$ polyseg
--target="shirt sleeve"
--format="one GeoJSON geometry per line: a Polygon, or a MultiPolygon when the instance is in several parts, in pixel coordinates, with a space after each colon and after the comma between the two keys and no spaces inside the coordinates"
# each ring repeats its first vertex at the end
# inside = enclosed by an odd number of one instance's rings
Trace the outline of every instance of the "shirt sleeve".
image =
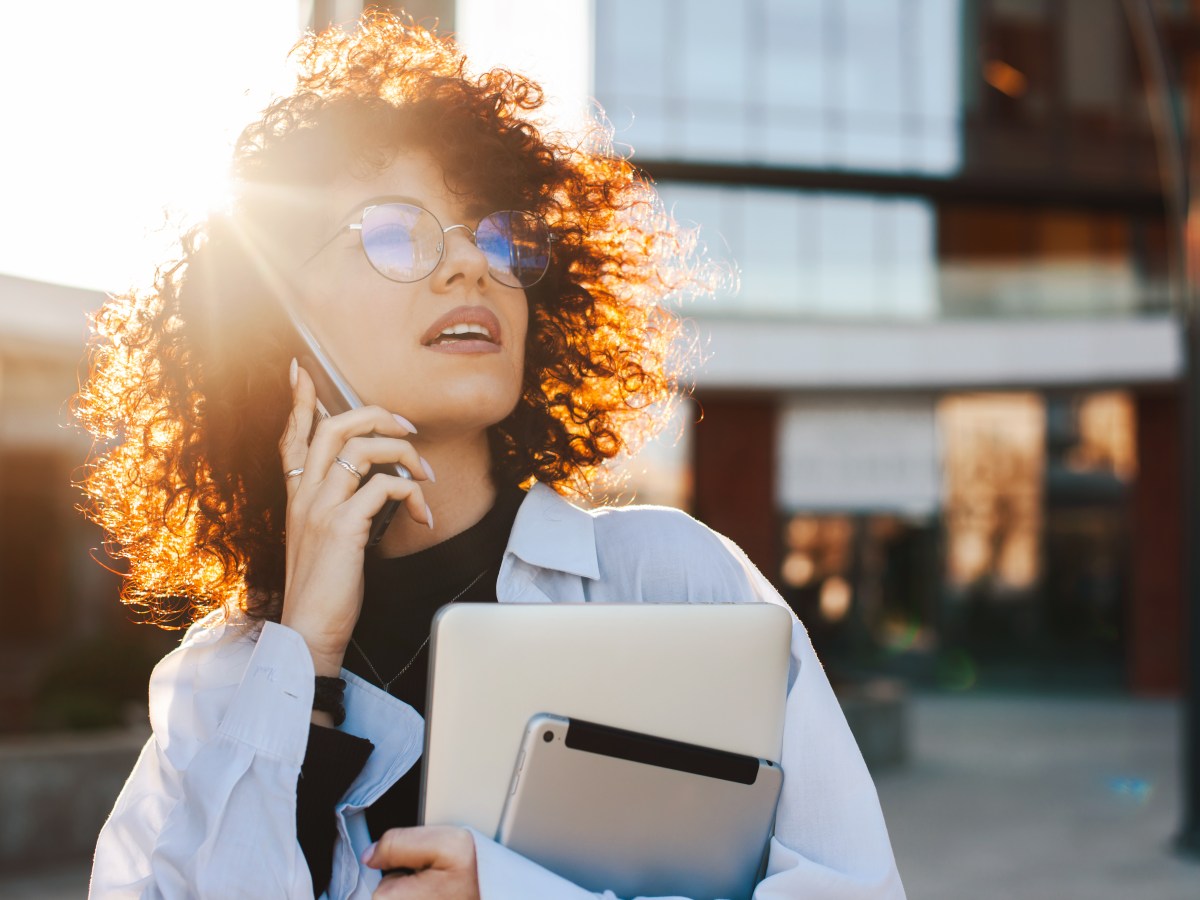
{"type": "MultiPolygon", "coordinates": [[[[787,696],[781,766],[785,774],[768,859],[767,874],[754,893],[755,900],[781,900],[786,897],[817,896],[831,900],[904,900],[905,896],[876,789],[856,741],[803,624],[793,614],[791,679],[787,696]]],[[[723,536],[719,537],[739,565],[758,600],[788,606],[775,589],[737,546],[723,536]]]]}
{"type": "Polygon", "coordinates": [[[256,643],[227,622],[207,627],[194,626],[178,648],[158,663],[150,683],[150,717],[153,731],[100,834],[96,848],[89,896],[96,898],[301,898],[314,896],[308,868],[297,839],[296,812],[297,781],[307,746],[314,686],[312,660],[299,633],[273,623],[265,623],[256,643]]]}
{"type": "Polygon", "coordinates": [[[332,871],[332,854],[338,833],[335,806],[365,765],[374,747],[370,741],[338,730],[312,724],[310,728],[307,746],[296,789],[297,799],[296,815],[298,839],[308,865],[314,890],[321,893],[327,889],[332,871]]]}

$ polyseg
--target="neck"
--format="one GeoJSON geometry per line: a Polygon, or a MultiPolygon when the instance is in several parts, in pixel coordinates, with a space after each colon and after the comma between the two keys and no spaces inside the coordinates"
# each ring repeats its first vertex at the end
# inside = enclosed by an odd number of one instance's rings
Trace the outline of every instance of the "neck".
{"type": "Polygon", "coordinates": [[[434,529],[414,520],[403,506],[396,514],[375,551],[382,557],[405,556],[430,547],[462,532],[479,522],[494,504],[497,492],[491,476],[491,461],[486,432],[440,440],[423,440],[419,434],[412,437],[412,444],[429,463],[438,479],[436,483],[427,480],[418,482],[433,514],[434,529]]]}

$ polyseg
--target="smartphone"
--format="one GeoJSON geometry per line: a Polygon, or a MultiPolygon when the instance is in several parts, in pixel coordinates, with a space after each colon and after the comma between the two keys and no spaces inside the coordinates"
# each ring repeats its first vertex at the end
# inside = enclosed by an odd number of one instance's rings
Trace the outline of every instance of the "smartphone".
{"type": "MultiPolygon", "coordinates": [[[[297,360],[313,380],[316,393],[318,418],[327,418],[364,405],[353,388],[337,367],[311,331],[300,318],[290,304],[284,303],[283,309],[292,333],[291,342],[297,360]]],[[[378,544],[400,506],[400,501],[390,499],[373,519],[367,543],[368,549],[378,544]]],[[[364,484],[373,473],[382,472],[410,479],[412,475],[408,468],[399,463],[373,465],[363,479],[364,484]]]]}
{"type": "Polygon", "coordinates": [[[763,869],[784,773],[771,761],[541,712],[530,719],[519,750],[497,837],[500,843],[592,891],[611,890],[619,896],[665,896],[750,898],[763,869]]]}

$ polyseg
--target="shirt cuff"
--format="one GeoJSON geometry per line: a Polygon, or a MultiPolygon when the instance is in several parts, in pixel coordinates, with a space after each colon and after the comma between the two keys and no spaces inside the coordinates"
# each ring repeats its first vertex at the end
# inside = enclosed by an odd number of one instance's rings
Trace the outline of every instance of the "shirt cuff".
{"type": "Polygon", "coordinates": [[[245,672],[219,728],[220,733],[251,746],[261,752],[273,755],[298,768],[303,762],[311,719],[315,680],[312,658],[304,639],[298,632],[274,622],[265,622],[245,672]]]}
{"type": "Polygon", "coordinates": [[[592,893],[488,838],[472,828],[467,828],[474,840],[479,889],[481,900],[527,900],[532,897],[548,900],[594,900],[598,895],[592,893]]]}

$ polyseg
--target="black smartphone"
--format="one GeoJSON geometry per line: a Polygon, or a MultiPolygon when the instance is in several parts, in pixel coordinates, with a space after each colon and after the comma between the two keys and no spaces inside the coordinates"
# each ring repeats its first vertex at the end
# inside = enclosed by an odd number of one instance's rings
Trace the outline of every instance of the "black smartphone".
{"type": "MultiPolygon", "coordinates": [[[[283,303],[283,310],[292,332],[292,345],[297,360],[313,380],[316,392],[318,417],[325,418],[364,406],[353,388],[312,333],[288,303],[283,303]]],[[[373,519],[367,544],[368,549],[378,544],[400,506],[400,501],[390,499],[373,519]]],[[[411,479],[413,474],[401,463],[374,464],[363,479],[363,484],[373,473],[380,472],[411,479]]]]}

